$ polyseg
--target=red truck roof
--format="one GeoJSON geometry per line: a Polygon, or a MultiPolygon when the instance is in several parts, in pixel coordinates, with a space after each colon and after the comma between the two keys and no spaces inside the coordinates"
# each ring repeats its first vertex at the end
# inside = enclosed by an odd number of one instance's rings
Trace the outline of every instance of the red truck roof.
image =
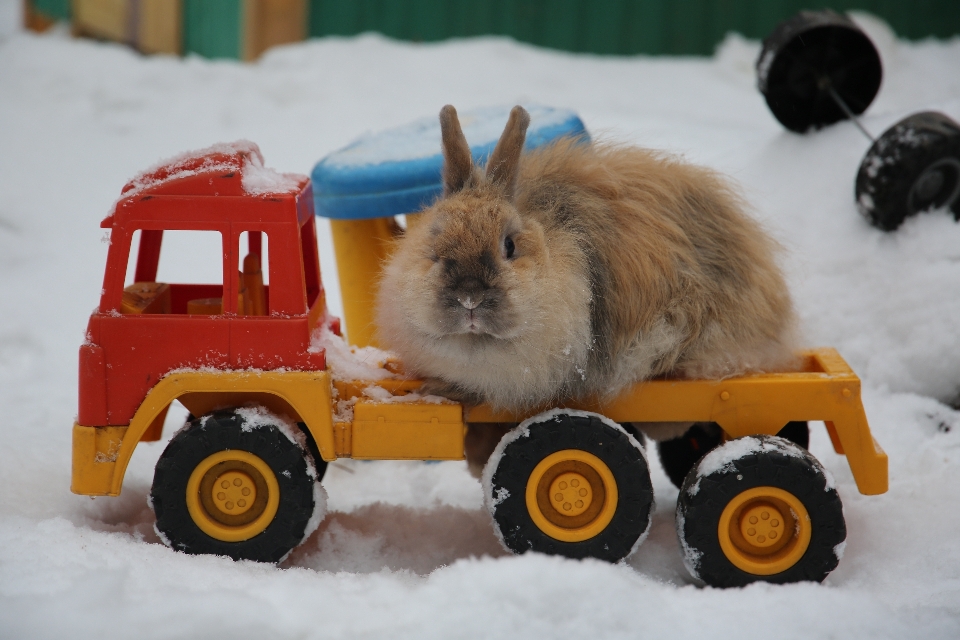
{"type": "Polygon", "coordinates": [[[309,182],[308,177],[300,174],[280,173],[265,167],[259,147],[253,142],[242,140],[237,142],[220,144],[169,159],[135,177],[125,185],[113,212],[102,221],[101,228],[111,228],[120,220],[114,216],[122,217],[127,204],[134,200],[142,201],[155,196],[242,196],[273,199],[279,196],[295,196],[301,193],[309,182]]]}

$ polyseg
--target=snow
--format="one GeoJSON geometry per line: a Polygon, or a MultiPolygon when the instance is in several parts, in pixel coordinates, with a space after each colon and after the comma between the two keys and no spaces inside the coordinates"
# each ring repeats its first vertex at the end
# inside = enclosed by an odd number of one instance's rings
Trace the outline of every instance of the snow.
{"type": "MultiPolygon", "coordinates": [[[[359,347],[347,343],[344,338],[333,333],[328,326],[323,325],[312,336],[310,351],[317,352],[325,350],[327,364],[334,380],[361,380],[370,381],[399,378],[399,376],[384,368],[384,364],[392,357],[390,353],[371,346],[359,347]]],[[[332,304],[328,297],[328,303],[332,304]]]]}
{"type": "Polygon", "coordinates": [[[289,173],[279,173],[270,168],[263,165],[263,158],[259,153],[246,157],[242,169],[242,175],[241,186],[246,193],[254,195],[293,193],[299,192],[299,187],[307,177],[303,174],[289,173]]]}
{"type": "MultiPolygon", "coordinates": [[[[21,638],[242,638],[715,637],[960,638],[960,516],[955,508],[960,477],[960,413],[948,405],[960,396],[960,227],[943,212],[917,216],[892,235],[872,229],[855,210],[852,181],[870,143],[848,121],[802,136],[783,131],[756,90],[754,67],[760,44],[729,37],[713,59],[588,56],[545,51],[496,37],[431,44],[396,43],[374,35],[320,40],[273,50],[256,64],[140,56],[120,46],[71,39],[61,30],[39,37],[0,25],[0,338],[0,406],[4,407],[0,459],[0,637],[21,638]],[[881,496],[859,495],[845,458],[834,453],[822,425],[813,424],[811,451],[833,475],[845,508],[848,536],[843,559],[824,584],[756,585],[732,591],[704,588],[689,577],[674,530],[675,490],[650,455],[657,506],[646,543],[623,565],[503,553],[483,505],[482,488],[461,463],[334,461],[327,470],[328,516],[281,567],[174,553],[155,536],[147,495],[163,442],[142,444],[133,456],[120,497],[93,499],[70,494],[70,431],[76,413],[77,348],[100,289],[106,252],[99,223],[131,176],[162,158],[240,138],[257,142],[268,166],[280,172],[306,172],[320,159],[364,133],[435,116],[447,102],[462,110],[527,102],[575,108],[593,135],[663,149],[725,172],[739,182],[756,215],[784,245],[785,265],[809,344],[836,346],[863,379],[863,399],[872,430],[890,457],[890,492],[881,496]]],[[[882,24],[861,17],[884,58],[885,84],[862,120],[877,133],[914,111],[938,110],[960,120],[960,40],[908,43],[896,40],[882,24]]],[[[326,223],[320,221],[322,268],[332,313],[340,313],[338,280],[326,223]]],[[[169,415],[163,441],[182,423],[187,411],[178,408],[169,415]]]]}

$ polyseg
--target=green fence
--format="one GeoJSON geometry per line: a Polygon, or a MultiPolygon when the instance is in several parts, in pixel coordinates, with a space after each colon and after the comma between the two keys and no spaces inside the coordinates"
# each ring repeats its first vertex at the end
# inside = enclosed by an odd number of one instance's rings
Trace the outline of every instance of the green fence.
{"type": "MultiPolygon", "coordinates": [[[[780,22],[802,9],[833,8],[839,10],[862,9],[884,18],[902,38],[919,39],[930,36],[945,38],[960,34],[960,0],[837,0],[830,2],[795,0],[310,0],[308,35],[315,37],[377,31],[393,38],[416,41],[431,41],[488,34],[504,35],[541,46],[570,51],[609,54],[681,54],[710,55],[728,31],[735,31],[753,39],[762,39],[780,22]]],[[[210,57],[240,58],[242,54],[242,0],[183,0],[183,51],[210,57]]],[[[71,0],[32,0],[35,10],[54,19],[69,19],[71,0]]]]}
{"type": "Polygon", "coordinates": [[[49,18],[59,20],[65,20],[70,18],[70,0],[32,0],[32,7],[38,12],[49,18]]]}
{"type": "Polygon", "coordinates": [[[736,31],[753,39],[762,39],[780,22],[802,9],[834,8],[838,10],[863,9],[886,19],[901,37],[916,39],[932,36],[944,38],[960,33],[960,0],[840,0],[833,2],[790,0],[345,0],[311,0],[310,36],[349,35],[374,30],[394,38],[417,41],[435,41],[453,37],[500,34],[538,45],[568,51],[608,54],[687,54],[710,55],[728,31],[736,31]]]}
{"type": "Polygon", "coordinates": [[[242,4],[241,0],[183,0],[183,54],[193,53],[210,58],[230,58],[239,59],[242,54],[242,4]]]}

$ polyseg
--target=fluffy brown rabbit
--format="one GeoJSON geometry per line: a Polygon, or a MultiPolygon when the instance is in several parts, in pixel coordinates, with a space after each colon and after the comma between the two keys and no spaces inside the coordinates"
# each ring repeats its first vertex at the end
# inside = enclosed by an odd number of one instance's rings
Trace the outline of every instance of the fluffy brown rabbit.
{"type": "MultiPolygon", "coordinates": [[[[631,383],[654,377],[714,378],[785,366],[791,359],[794,314],[787,288],[775,261],[775,244],[747,214],[728,184],[716,173],[642,148],[565,138],[529,153],[521,154],[530,117],[522,107],[515,107],[484,172],[474,165],[454,108],[448,105],[441,112],[444,196],[423,212],[422,220],[405,235],[386,264],[378,299],[377,319],[382,342],[401,357],[409,371],[427,379],[426,390],[470,403],[483,402],[517,412],[566,400],[616,395],[631,383]]],[[[686,426],[659,435],[675,438],[686,426]]]]}

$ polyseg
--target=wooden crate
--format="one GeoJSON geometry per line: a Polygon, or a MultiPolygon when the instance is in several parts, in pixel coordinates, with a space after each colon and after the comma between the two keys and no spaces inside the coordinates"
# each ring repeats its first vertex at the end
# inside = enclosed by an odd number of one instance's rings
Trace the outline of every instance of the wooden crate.
{"type": "Polygon", "coordinates": [[[222,57],[249,60],[255,59],[272,46],[300,41],[307,37],[309,0],[24,0],[24,18],[26,27],[38,31],[45,30],[57,21],[70,20],[74,35],[125,43],[145,53],[193,53],[212,58],[222,57]]]}
{"type": "Polygon", "coordinates": [[[71,21],[73,32],[77,35],[118,42],[133,43],[134,37],[132,26],[135,11],[133,9],[134,0],[73,0],[71,21]]]}
{"type": "Polygon", "coordinates": [[[184,52],[215,58],[255,59],[271,46],[303,40],[307,34],[307,24],[308,0],[184,0],[184,52]]]}
{"type": "Polygon", "coordinates": [[[179,54],[182,49],[182,5],[181,0],[72,0],[71,7],[72,30],[76,35],[129,44],[135,48],[146,53],[156,53],[179,54]]]}
{"type": "Polygon", "coordinates": [[[242,60],[254,60],[270,47],[304,40],[307,35],[308,7],[307,0],[244,0],[242,60]]]}
{"type": "Polygon", "coordinates": [[[156,53],[179,54],[183,51],[182,38],[183,9],[181,0],[139,0],[139,19],[137,25],[137,48],[144,53],[156,53]]]}

